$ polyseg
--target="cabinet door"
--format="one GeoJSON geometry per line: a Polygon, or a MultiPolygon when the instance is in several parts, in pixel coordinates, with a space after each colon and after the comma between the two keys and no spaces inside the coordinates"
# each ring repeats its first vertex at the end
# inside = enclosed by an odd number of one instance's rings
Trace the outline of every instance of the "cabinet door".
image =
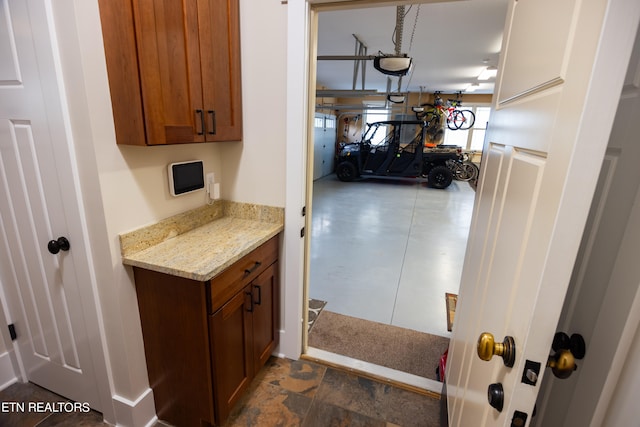
{"type": "Polygon", "coordinates": [[[241,96],[239,0],[204,0],[198,2],[199,18],[199,29],[202,84],[205,114],[206,132],[206,141],[239,141],[242,136],[242,117],[241,96]]]}
{"type": "Polygon", "coordinates": [[[268,359],[278,343],[279,339],[279,289],[277,273],[277,269],[278,263],[276,262],[269,267],[250,284],[253,300],[253,355],[254,371],[258,372],[268,359]]]}
{"type": "Polygon", "coordinates": [[[146,133],[146,143],[150,145],[201,142],[205,140],[204,120],[206,115],[203,109],[198,22],[196,2],[184,0],[178,1],[133,0],[138,58],[146,133]]]}
{"type": "Polygon", "coordinates": [[[252,333],[252,305],[251,285],[248,285],[221,308],[210,317],[210,335],[212,362],[216,421],[219,423],[226,419],[234,405],[248,387],[253,376],[253,368],[251,346],[253,340],[252,333]]]}

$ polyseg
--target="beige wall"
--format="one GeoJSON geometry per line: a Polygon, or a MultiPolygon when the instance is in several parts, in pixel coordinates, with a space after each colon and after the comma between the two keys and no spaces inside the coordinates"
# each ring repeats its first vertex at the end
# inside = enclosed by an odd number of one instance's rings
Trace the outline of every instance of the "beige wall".
{"type": "Polygon", "coordinates": [[[276,0],[240,0],[242,58],[243,124],[243,143],[220,143],[223,166],[222,187],[223,197],[232,200],[283,207],[285,203],[285,141],[287,77],[286,73],[287,19],[287,6],[276,0]]]}
{"type": "Polygon", "coordinates": [[[107,348],[108,368],[113,390],[120,397],[134,401],[148,388],[148,384],[135,291],[131,270],[122,266],[118,238],[119,234],[205,204],[205,194],[200,192],[175,198],[169,195],[166,168],[170,162],[194,159],[204,159],[205,170],[215,172],[222,188],[222,198],[284,207],[284,99],[281,95],[287,91],[283,60],[286,53],[286,25],[282,24],[287,9],[277,0],[264,1],[241,0],[244,139],[241,143],[199,144],[159,147],[121,147],[116,145],[112,117],[97,0],[65,0],[54,5],[63,57],[62,61],[84,205],[86,211],[96,278],[97,308],[100,314],[107,348]],[[264,34],[269,34],[269,48],[265,46],[264,34]]]}

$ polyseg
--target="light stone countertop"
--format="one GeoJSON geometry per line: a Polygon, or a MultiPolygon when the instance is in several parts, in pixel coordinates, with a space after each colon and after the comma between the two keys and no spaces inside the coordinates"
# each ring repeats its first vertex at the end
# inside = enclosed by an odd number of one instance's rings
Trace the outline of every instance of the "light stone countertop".
{"type": "Polygon", "coordinates": [[[200,208],[185,214],[181,214],[158,223],[120,236],[124,264],[138,267],[199,281],[210,280],[247,254],[283,230],[283,209],[225,202],[222,208],[200,208]]]}

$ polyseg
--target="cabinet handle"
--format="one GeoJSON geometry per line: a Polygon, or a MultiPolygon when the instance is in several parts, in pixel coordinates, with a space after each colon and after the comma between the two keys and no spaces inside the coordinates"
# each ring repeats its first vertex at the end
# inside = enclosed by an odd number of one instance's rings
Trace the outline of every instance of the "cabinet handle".
{"type": "Polygon", "coordinates": [[[256,305],[261,305],[261,286],[257,285],[253,285],[254,288],[257,289],[258,293],[258,300],[256,301],[254,301],[256,305]]]}
{"type": "Polygon", "coordinates": [[[250,268],[244,270],[244,277],[246,277],[253,273],[253,272],[261,266],[261,262],[257,261],[256,261],[254,265],[250,268]]]}
{"type": "Polygon", "coordinates": [[[215,111],[211,110],[208,110],[207,113],[211,116],[212,124],[211,130],[207,133],[214,136],[216,133],[216,115],[215,111]]]}
{"type": "Polygon", "coordinates": [[[203,135],[205,131],[204,114],[203,110],[197,108],[196,113],[199,116],[200,122],[201,127],[199,132],[196,133],[199,135],[203,135]]]}
{"type": "Polygon", "coordinates": [[[251,292],[245,292],[245,295],[249,297],[249,307],[247,308],[247,312],[253,312],[254,310],[254,303],[253,299],[252,294],[251,292]]]}

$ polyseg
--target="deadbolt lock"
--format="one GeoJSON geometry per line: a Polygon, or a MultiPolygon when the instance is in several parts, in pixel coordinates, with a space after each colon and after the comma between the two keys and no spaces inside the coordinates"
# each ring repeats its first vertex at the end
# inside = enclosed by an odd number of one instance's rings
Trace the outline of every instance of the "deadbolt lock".
{"type": "Polygon", "coordinates": [[[487,395],[488,401],[490,405],[499,412],[502,412],[504,405],[504,391],[503,387],[501,383],[493,383],[488,386],[487,395]]]}
{"type": "Polygon", "coordinates": [[[506,367],[513,367],[516,355],[515,341],[513,337],[509,336],[505,336],[503,343],[496,342],[493,335],[484,331],[478,338],[477,347],[477,353],[480,359],[488,361],[494,356],[501,356],[506,367]]]}

